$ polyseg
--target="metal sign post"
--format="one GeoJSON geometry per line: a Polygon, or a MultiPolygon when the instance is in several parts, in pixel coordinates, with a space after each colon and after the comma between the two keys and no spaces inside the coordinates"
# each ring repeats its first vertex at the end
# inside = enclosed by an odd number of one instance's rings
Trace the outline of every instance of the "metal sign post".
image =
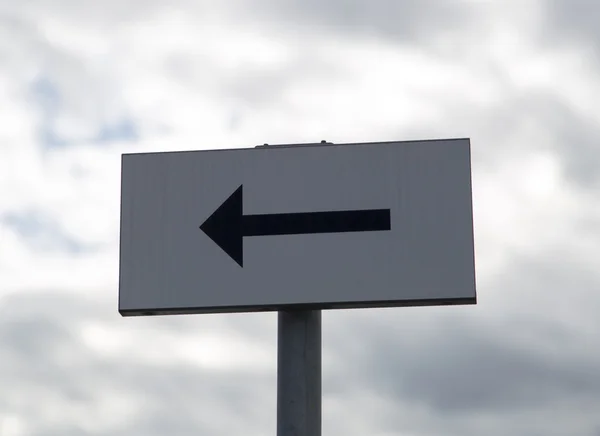
{"type": "Polygon", "coordinates": [[[277,436],[321,436],[321,377],[322,365],[321,310],[291,310],[278,312],[277,397],[277,436]]]}

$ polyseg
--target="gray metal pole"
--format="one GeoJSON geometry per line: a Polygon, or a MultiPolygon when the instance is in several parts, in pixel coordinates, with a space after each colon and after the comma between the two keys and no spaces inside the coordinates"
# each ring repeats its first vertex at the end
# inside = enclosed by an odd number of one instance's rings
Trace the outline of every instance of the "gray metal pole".
{"type": "Polygon", "coordinates": [[[277,436],[321,436],[321,373],[322,367],[321,346],[321,310],[291,310],[278,312],[278,357],[277,380],[277,436]]]}

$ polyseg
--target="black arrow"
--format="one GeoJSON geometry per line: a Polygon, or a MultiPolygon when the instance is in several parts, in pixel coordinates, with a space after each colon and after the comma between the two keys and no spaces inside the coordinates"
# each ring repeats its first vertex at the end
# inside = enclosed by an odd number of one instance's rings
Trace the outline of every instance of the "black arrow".
{"type": "Polygon", "coordinates": [[[243,184],[227,199],[220,206],[199,228],[243,268],[243,237],[304,234],[382,231],[391,229],[390,209],[353,210],[322,212],[292,213],[243,215],[243,184]]]}

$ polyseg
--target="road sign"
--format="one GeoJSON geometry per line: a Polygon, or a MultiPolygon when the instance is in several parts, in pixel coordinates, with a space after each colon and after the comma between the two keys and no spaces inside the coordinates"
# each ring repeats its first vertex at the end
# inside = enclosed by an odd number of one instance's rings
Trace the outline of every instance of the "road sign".
{"type": "Polygon", "coordinates": [[[124,154],[122,158],[121,229],[119,312],[124,315],[230,312],[288,309],[298,307],[317,309],[476,303],[473,237],[470,149],[469,139],[444,140],[295,146],[201,151],[124,154]]]}

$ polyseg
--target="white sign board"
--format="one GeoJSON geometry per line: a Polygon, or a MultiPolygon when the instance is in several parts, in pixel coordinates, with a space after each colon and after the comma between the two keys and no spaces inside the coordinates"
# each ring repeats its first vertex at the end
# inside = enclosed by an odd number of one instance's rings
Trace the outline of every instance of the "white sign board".
{"type": "Polygon", "coordinates": [[[126,154],[122,155],[122,180],[119,312],[125,316],[137,315],[275,310],[298,307],[318,309],[476,303],[470,153],[469,139],[444,140],[349,144],[324,144],[202,151],[126,154]]]}

